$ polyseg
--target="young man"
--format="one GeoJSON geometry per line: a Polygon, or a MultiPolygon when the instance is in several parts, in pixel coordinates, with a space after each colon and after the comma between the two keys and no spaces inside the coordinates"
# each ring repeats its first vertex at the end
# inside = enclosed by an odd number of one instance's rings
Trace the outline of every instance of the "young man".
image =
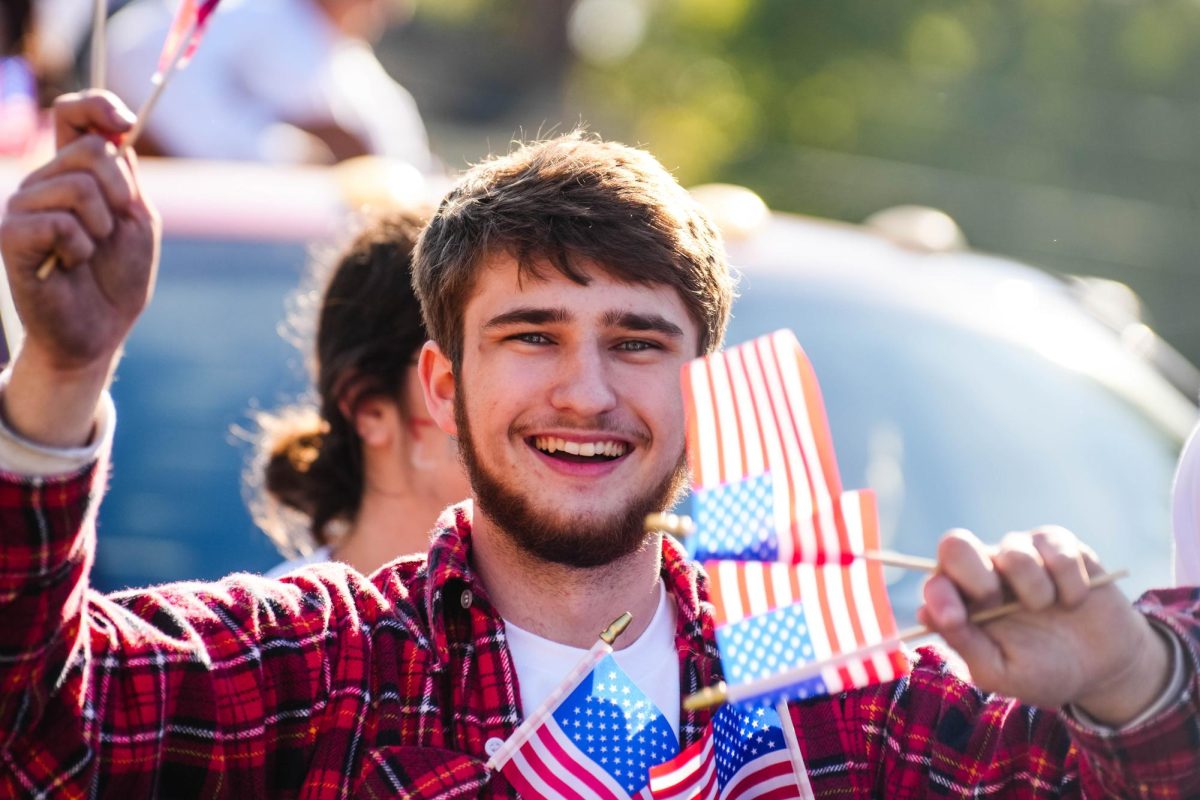
{"type": "MultiPolygon", "coordinates": [[[[678,367],[720,343],[733,289],[716,235],[704,216],[656,161],[637,150],[571,137],[525,148],[471,170],[444,202],[421,242],[416,281],[434,341],[423,350],[418,370],[432,418],[459,438],[477,500],[446,512],[428,558],[397,561],[367,580],[330,564],[277,583],[247,576],[103,597],[87,592],[94,513],[114,414],[104,389],[129,329],[151,295],[158,225],[129,163],[106,140],[127,131],[131,119],[101,94],[65,98],[57,107],[60,154],[28,178],[8,205],[0,245],[28,335],[2,393],[6,429],[0,433],[0,604],[0,795],[512,797],[504,776],[487,774],[483,763],[612,618],[629,609],[635,621],[619,643],[626,670],[670,718],[684,745],[696,740],[711,714],[679,710],[679,697],[720,679],[705,579],[671,542],[641,532],[642,514],[667,504],[682,483],[683,429],[678,367]],[[52,252],[61,266],[45,283],[33,274],[52,252]]],[[[1114,588],[1087,591],[1087,575],[1100,569],[1088,551],[1067,532],[1049,528],[987,548],[964,531],[947,535],[939,550],[939,573],[927,583],[922,617],[962,655],[980,685],[1047,710],[983,694],[926,651],[906,681],[791,705],[790,714],[816,797],[1056,796],[1187,797],[1200,792],[1196,603],[1184,592],[1130,606],[1114,588]],[[982,629],[966,623],[967,608],[994,605],[1007,592],[1026,610],[982,629]]]]}

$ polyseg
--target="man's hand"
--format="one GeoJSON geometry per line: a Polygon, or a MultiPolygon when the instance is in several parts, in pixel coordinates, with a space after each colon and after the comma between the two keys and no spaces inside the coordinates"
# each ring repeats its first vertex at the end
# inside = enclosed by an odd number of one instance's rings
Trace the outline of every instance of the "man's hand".
{"type": "Polygon", "coordinates": [[[925,604],[917,616],[962,656],[978,686],[1046,709],[1072,703],[1102,723],[1119,727],[1149,707],[1168,685],[1171,670],[1169,645],[1113,585],[1088,590],[1089,576],[1103,573],[1094,554],[1065,529],[1048,526],[1030,533],[1007,535],[998,548],[987,547],[967,531],[952,531],[943,538],[938,551],[939,570],[925,584],[925,604]],[[1011,600],[1019,601],[1025,610],[979,627],[966,622],[969,614],[1011,600]]]}
{"type": "Polygon", "coordinates": [[[121,155],[115,142],[133,126],[133,116],[114,96],[99,91],[61,97],[54,106],[58,149],[55,159],[28,176],[10,199],[0,230],[0,247],[17,309],[25,328],[25,340],[13,366],[12,380],[3,400],[7,422],[20,434],[49,446],[83,445],[90,433],[95,406],[132,325],[151,297],[158,255],[160,227],[156,213],[142,195],[133,157],[121,155]],[[35,277],[39,266],[53,256],[58,266],[44,281],[35,277]]]}

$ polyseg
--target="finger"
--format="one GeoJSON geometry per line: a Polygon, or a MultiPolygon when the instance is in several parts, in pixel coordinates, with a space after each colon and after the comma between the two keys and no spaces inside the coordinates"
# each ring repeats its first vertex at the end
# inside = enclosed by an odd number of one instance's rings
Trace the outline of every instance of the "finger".
{"type": "Polygon", "coordinates": [[[1089,595],[1088,568],[1076,537],[1065,529],[1057,526],[1045,526],[1032,532],[1032,542],[1054,583],[1058,603],[1069,608],[1080,604],[1089,595]]]}
{"type": "Polygon", "coordinates": [[[133,176],[128,163],[120,155],[117,147],[97,136],[91,135],[77,140],[60,150],[54,159],[28,175],[19,185],[22,190],[59,175],[72,172],[88,172],[93,175],[107,202],[117,214],[123,213],[128,209],[134,195],[133,176]]]}
{"type": "Polygon", "coordinates": [[[20,213],[62,210],[71,211],[80,219],[88,233],[95,239],[105,239],[111,234],[114,227],[114,219],[100,189],[91,173],[73,172],[55,176],[20,191],[9,200],[8,208],[10,213],[20,213]]]}
{"type": "MultiPolygon", "coordinates": [[[[928,579],[924,587],[924,605],[917,613],[918,620],[933,632],[941,636],[951,648],[957,651],[975,675],[975,665],[994,664],[998,656],[997,646],[980,628],[969,623],[967,608],[957,586],[947,576],[935,574],[928,579]]],[[[975,679],[983,677],[982,671],[975,679]]]]}
{"type": "Polygon", "coordinates": [[[1017,601],[1027,610],[1040,611],[1053,605],[1057,597],[1055,584],[1029,534],[1012,533],[1005,536],[992,560],[1004,583],[1017,601]]]}
{"type": "Polygon", "coordinates": [[[0,225],[4,228],[3,239],[7,245],[5,261],[11,271],[19,269],[29,273],[29,278],[50,255],[55,256],[61,266],[69,269],[88,261],[95,252],[95,244],[85,231],[79,219],[73,214],[64,210],[29,214],[6,214],[0,225]]]}
{"type": "Polygon", "coordinates": [[[989,549],[970,532],[962,529],[948,531],[938,545],[938,573],[951,581],[968,601],[977,605],[993,605],[1001,601],[1003,587],[990,558],[989,549]]]}
{"type": "Polygon", "coordinates": [[[114,140],[131,129],[137,119],[123,102],[112,93],[98,90],[63,95],[54,101],[54,117],[56,145],[60,149],[89,133],[96,133],[109,140],[114,140]]]}

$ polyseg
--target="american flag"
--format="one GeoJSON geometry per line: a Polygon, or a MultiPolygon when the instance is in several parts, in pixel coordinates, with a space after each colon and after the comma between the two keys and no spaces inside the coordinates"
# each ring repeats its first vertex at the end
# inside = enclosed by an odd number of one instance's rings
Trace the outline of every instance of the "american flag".
{"type": "MultiPolygon", "coordinates": [[[[721,659],[729,685],[746,684],[800,665],[824,661],[885,642],[886,646],[821,671],[820,675],[794,685],[781,694],[765,695],[762,700],[801,698],[891,680],[907,673],[909,666],[898,642],[892,642],[898,631],[886,589],[882,565],[874,560],[856,559],[845,564],[799,564],[726,560],[706,562],[721,659]]],[[[839,506],[852,552],[877,549],[879,537],[873,492],[865,490],[841,495],[839,506]]]]}
{"type": "Polygon", "coordinates": [[[199,44],[210,17],[217,7],[219,0],[181,0],[166,39],[153,80],[157,83],[162,81],[169,70],[181,47],[185,48],[175,68],[183,68],[193,56],[199,44]]]}
{"type": "Polygon", "coordinates": [[[497,765],[514,788],[527,800],[568,798],[572,800],[624,800],[628,798],[649,798],[649,768],[674,757],[678,752],[678,739],[663,714],[637,687],[609,655],[603,658],[508,759],[497,765]]]}
{"type": "Polygon", "coordinates": [[[758,508],[749,537],[770,552],[758,557],[753,550],[736,557],[777,560],[789,563],[839,561],[850,548],[837,500],[843,493],[831,435],[817,379],[807,358],[791,331],[779,331],[691,362],[683,368],[682,382],[688,421],[687,444],[696,500],[698,537],[705,535],[704,517],[718,515],[728,490],[757,492],[770,502],[758,508]]]}
{"type": "Polygon", "coordinates": [[[671,761],[651,769],[650,788],[654,800],[749,800],[753,798],[766,798],[770,800],[788,800],[807,797],[807,778],[789,746],[777,711],[766,707],[744,710],[726,705],[717,712],[702,738],[671,761]]]}

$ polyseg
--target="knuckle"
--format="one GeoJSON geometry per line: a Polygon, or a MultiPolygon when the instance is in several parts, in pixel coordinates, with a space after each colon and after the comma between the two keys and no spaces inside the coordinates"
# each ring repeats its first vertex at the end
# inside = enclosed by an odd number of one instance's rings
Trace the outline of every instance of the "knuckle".
{"type": "Polygon", "coordinates": [[[56,97],[52,105],[56,110],[65,107],[77,104],[82,101],[84,95],[78,92],[72,92],[56,97]]]}

